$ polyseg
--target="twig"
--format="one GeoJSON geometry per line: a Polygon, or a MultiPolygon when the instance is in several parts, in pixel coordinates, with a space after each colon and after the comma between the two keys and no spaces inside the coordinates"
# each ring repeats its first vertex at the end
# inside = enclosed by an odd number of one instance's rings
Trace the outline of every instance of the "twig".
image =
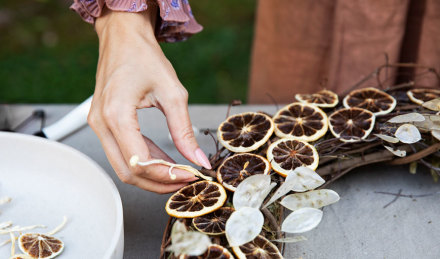
{"type": "Polygon", "coordinates": [[[400,197],[409,198],[418,198],[432,196],[438,194],[440,194],[440,191],[435,192],[426,194],[416,195],[411,194],[407,195],[403,194],[386,192],[378,191],[373,192],[375,193],[387,195],[397,196],[398,194],[400,197]]]}
{"type": "Polygon", "coordinates": [[[395,165],[400,165],[410,163],[414,161],[416,161],[440,150],[440,142],[437,143],[432,145],[425,149],[413,154],[406,157],[395,159],[388,164],[395,165]]]}
{"type": "Polygon", "coordinates": [[[400,197],[401,197],[402,188],[401,190],[400,188],[397,194],[396,194],[394,199],[383,207],[384,209],[393,203],[400,197]]]}
{"type": "MultiPolygon", "coordinates": [[[[277,220],[274,216],[267,208],[268,207],[265,207],[261,209],[261,210],[264,215],[269,222],[271,224],[275,231],[277,239],[281,239],[282,237],[281,229],[279,224],[278,224],[277,220]]],[[[280,246],[279,248],[279,249],[283,247],[280,246]]],[[[279,245],[281,245],[282,244],[277,244],[279,245]]]]}

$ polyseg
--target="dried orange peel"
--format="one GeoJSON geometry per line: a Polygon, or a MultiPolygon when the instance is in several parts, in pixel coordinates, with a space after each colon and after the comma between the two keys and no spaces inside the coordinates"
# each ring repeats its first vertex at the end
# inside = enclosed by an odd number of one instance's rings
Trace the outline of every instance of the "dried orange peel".
{"type": "Polygon", "coordinates": [[[198,177],[203,179],[212,181],[212,177],[206,176],[201,173],[196,169],[188,165],[179,164],[175,164],[161,159],[154,159],[144,162],[139,161],[139,156],[135,155],[133,155],[130,159],[130,165],[133,167],[137,165],[142,166],[147,166],[157,164],[164,165],[169,167],[168,173],[170,177],[170,179],[174,180],[178,177],[176,175],[172,173],[172,169],[175,168],[181,169],[191,173],[198,177]]]}

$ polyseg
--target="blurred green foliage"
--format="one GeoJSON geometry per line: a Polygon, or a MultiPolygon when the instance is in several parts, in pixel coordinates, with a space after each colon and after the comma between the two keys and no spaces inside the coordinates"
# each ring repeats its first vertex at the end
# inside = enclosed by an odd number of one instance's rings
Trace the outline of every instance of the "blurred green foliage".
{"type": "MultiPolygon", "coordinates": [[[[98,55],[98,44],[96,35],[92,26],[82,21],[78,15],[68,9],[71,1],[59,0],[0,0],[0,103],[79,103],[93,93],[95,72],[98,55]]],[[[188,88],[191,103],[226,103],[233,99],[245,100],[246,96],[255,5],[255,0],[194,1],[190,2],[196,19],[204,26],[204,30],[187,41],[178,43],[163,43],[162,48],[174,66],[182,82],[188,88]]]]}

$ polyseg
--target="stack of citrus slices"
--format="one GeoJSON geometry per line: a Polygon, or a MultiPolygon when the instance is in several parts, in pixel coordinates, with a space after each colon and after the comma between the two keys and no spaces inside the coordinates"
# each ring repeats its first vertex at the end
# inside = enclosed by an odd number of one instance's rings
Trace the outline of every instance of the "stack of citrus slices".
{"type": "MultiPolygon", "coordinates": [[[[347,162],[350,154],[359,154],[362,159],[364,154],[374,154],[378,149],[382,152],[391,152],[390,161],[397,156],[406,156],[404,150],[399,150],[398,143],[412,144],[421,140],[419,129],[425,128],[440,139],[440,115],[432,113],[400,116],[404,114],[410,102],[416,103],[425,113],[427,108],[440,113],[440,90],[432,89],[413,89],[406,92],[407,98],[400,102],[388,92],[369,87],[352,91],[339,102],[339,96],[328,89],[311,94],[295,94],[296,101],[281,108],[272,116],[264,112],[244,112],[227,117],[225,121],[221,122],[217,130],[217,140],[223,146],[211,159],[214,169],[208,174],[216,179],[198,181],[183,188],[171,196],[166,205],[166,212],[174,218],[171,222],[183,222],[188,231],[209,236],[212,244],[207,244],[202,254],[180,254],[173,250],[174,256],[180,258],[265,258],[282,258],[280,242],[288,242],[280,236],[280,230],[292,233],[302,233],[315,227],[322,217],[321,207],[335,202],[340,199],[336,192],[326,189],[316,190],[326,182],[320,175],[325,175],[328,180],[339,177],[337,173],[345,168],[334,166],[341,159],[348,159],[340,164],[350,169],[357,167],[347,162]],[[254,233],[253,239],[237,245],[236,240],[245,240],[239,235],[232,238],[227,229],[233,217],[237,231],[248,231],[240,225],[251,224],[242,219],[236,220],[238,214],[246,215],[258,231],[254,233]],[[281,228],[283,207],[294,211],[286,219],[293,223],[288,227],[285,222],[281,228]],[[316,219],[315,223],[294,225],[305,218],[316,219]],[[276,214],[271,219],[267,218],[267,208],[276,214]],[[261,232],[256,225],[261,223],[266,225],[261,232]],[[429,116],[431,124],[421,123],[429,116]],[[263,221],[259,222],[260,212],[264,212],[263,221]],[[278,219],[278,226],[274,225],[273,218],[278,219]],[[276,184],[280,186],[276,191],[272,189],[276,184]],[[323,169],[323,174],[320,170],[322,165],[328,167],[323,169]],[[248,212],[243,212],[243,207],[248,208],[248,212]]],[[[165,233],[164,246],[172,244],[173,235],[169,231],[165,233]]]]}

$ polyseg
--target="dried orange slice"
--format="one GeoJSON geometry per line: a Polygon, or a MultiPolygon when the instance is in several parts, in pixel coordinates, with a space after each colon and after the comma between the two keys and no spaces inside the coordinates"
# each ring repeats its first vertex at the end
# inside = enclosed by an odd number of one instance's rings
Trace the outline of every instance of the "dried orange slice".
{"type": "Polygon", "coordinates": [[[327,116],[320,108],[310,104],[298,103],[293,103],[284,107],[276,113],[273,119],[275,126],[275,134],[281,138],[290,138],[303,141],[314,141],[325,135],[328,129],[328,120],[327,116]]]}
{"type": "Polygon", "coordinates": [[[360,141],[367,138],[373,129],[375,121],[375,115],[371,112],[367,110],[360,108],[345,108],[334,112],[329,118],[329,122],[330,130],[334,136],[338,138],[343,142],[355,142],[360,141]]]}
{"type": "Polygon", "coordinates": [[[334,107],[338,104],[339,100],[338,95],[330,90],[325,90],[325,89],[313,94],[297,94],[295,95],[295,99],[302,103],[311,104],[323,108],[334,107]]]}
{"type": "Polygon", "coordinates": [[[230,207],[223,207],[213,212],[199,217],[193,218],[192,222],[194,227],[200,232],[210,235],[219,235],[225,233],[225,226],[226,222],[230,216],[234,211],[234,209],[230,207]]]}
{"type": "Polygon", "coordinates": [[[267,157],[271,164],[274,171],[285,177],[296,168],[302,166],[307,167],[313,170],[317,168],[319,161],[319,156],[317,150],[311,145],[305,142],[297,140],[291,139],[280,139],[270,145],[267,151],[267,157]]]}
{"type": "Polygon", "coordinates": [[[237,186],[246,178],[252,175],[259,174],[268,174],[270,171],[270,163],[263,157],[258,155],[247,153],[240,153],[230,157],[223,161],[223,162],[217,171],[217,180],[222,183],[225,188],[231,191],[235,191],[237,186]]]}
{"type": "Polygon", "coordinates": [[[415,103],[420,105],[424,103],[425,102],[438,98],[440,98],[440,90],[436,89],[431,89],[428,88],[424,89],[414,89],[407,91],[407,95],[411,101],[415,103]]]}
{"type": "Polygon", "coordinates": [[[246,112],[228,117],[225,121],[220,124],[217,133],[218,140],[224,147],[233,152],[249,152],[257,149],[265,143],[269,139],[273,132],[274,126],[272,119],[265,114],[253,112],[246,112]]]}
{"type": "Polygon", "coordinates": [[[277,247],[263,236],[259,235],[252,241],[238,247],[231,247],[234,253],[238,259],[254,258],[271,259],[282,259],[283,257],[277,247]]]}
{"type": "Polygon", "coordinates": [[[43,258],[53,258],[59,255],[63,251],[64,247],[64,243],[60,240],[54,237],[42,234],[36,233],[27,233],[21,235],[18,239],[19,243],[19,247],[22,252],[27,255],[31,257],[40,259],[43,258]]]}
{"type": "Polygon", "coordinates": [[[210,245],[205,253],[199,256],[195,256],[181,255],[180,254],[179,259],[232,259],[234,258],[230,252],[225,248],[222,246],[214,244],[210,245]]]}
{"type": "Polygon", "coordinates": [[[196,182],[182,188],[170,197],[166,204],[166,210],[169,215],[178,218],[192,218],[201,216],[212,212],[223,206],[227,197],[225,190],[221,184],[207,180],[196,182]]]}
{"type": "Polygon", "coordinates": [[[362,108],[370,111],[377,116],[386,114],[391,112],[395,107],[397,102],[392,96],[382,91],[375,88],[363,88],[350,92],[343,100],[343,104],[345,108],[349,108],[354,107],[362,108]]]}

